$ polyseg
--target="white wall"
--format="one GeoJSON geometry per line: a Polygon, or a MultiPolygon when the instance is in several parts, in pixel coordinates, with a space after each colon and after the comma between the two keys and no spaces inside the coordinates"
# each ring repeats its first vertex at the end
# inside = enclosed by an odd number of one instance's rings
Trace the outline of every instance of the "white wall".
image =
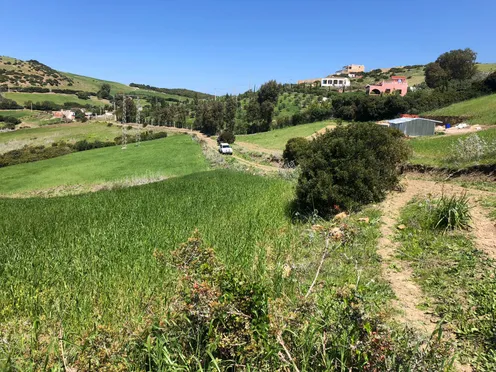
{"type": "Polygon", "coordinates": [[[347,87],[351,85],[350,80],[347,78],[339,77],[341,78],[335,77],[332,78],[323,78],[321,81],[321,86],[324,87],[341,87],[345,86],[347,87]]]}

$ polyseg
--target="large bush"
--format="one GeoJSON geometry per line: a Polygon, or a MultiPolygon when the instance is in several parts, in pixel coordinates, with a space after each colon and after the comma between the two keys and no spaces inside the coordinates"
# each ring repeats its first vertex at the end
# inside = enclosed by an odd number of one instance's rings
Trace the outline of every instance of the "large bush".
{"type": "Polygon", "coordinates": [[[285,147],[283,154],[284,163],[287,165],[298,165],[301,159],[305,157],[308,151],[309,147],[309,142],[306,138],[300,137],[289,139],[285,147]]]}
{"type": "Polygon", "coordinates": [[[219,136],[219,142],[222,142],[231,144],[235,142],[235,135],[230,131],[224,130],[226,131],[222,131],[222,132],[219,136]]]}
{"type": "Polygon", "coordinates": [[[299,209],[308,212],[317,211],[321,216],[328,217],[340,209],[353,209],[368,203],[381,201],[385,196],[386,191],[393,189],[398,183],[398,165],[407,160],[410,150],[404,139],[402,133],[394,129],[382,127],[372,123],[360,123],[347,126],[339,126],[334,130],[321,135],[311,142],[307,154],[301,161],[301,172],[296,191],[297,199],[296,203],[299,209]]]}

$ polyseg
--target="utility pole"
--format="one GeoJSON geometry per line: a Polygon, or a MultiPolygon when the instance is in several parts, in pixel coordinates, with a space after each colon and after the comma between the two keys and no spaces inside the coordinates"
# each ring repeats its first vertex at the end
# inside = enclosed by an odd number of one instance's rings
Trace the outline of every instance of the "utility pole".
{"type": "Polygon", "coordinates": [[[122,128],[122,149],[126,149],[127,147],[127,140],[126,125],[125,127],[126,121],[126,97],[127,96],[123,95],[122,106],[122,118],[121,122],[122,128]]]}

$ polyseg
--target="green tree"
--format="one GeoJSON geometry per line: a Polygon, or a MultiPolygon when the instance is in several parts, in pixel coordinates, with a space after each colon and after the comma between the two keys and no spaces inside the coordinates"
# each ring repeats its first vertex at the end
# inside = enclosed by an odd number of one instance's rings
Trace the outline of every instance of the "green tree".
{"type": "Polygon", "coordinates": [[[436,61],[439,65],[446,73],[449,79],[464,80],[471,78],[477,72],[476,61],[477,53],[469,48],[468,48],[461,50],[463,49],[452,50],[439,56],[436,61]]]}
{"type": "Polygon", "coordinates": [[[433,88],[446,87],[448,82],[448,76],[447,72],[443,69],[439,63],[434,62],[428,64],[425,69],[425,81],[428,87],[433,88]]]}
{"type": "Polygon", "coordinates": [[[338,126],[334,131],[328,131],[310,142],[309,149],[301,160],[301,172],[296,189],[297,205],[302,212],[312,212],[316,209],[322,217],[329,217],[338,210],[337,206],[342,209],[354,209],[362,205],[383,200],[387,191],[392,189],[397,185],[399,173],[398,167],[407,160],[410,150],[402,133],[395,129],[379,126],[374,123],[358,123],[345,126],[338,126]]]}
{"type": "Polygon", "coordinates": [[[493,71],[484,81],[484,85],[492,92],[496,92],[496,71],[493,71]]]}
{"type": "Polygon", "coordinates": [[[100,99],[110,99],[111,97],[110,92],[111,90],[111,86],[107,83],[103,83],[99,91],[97,93],[97,97],[100,99]]]}
{"type": "Polygon", "coordinates": [[[302,137],[295,137],[297,138],[292,138],[288,140],[284,150],[283,155],[284,163],[287,165],[293,164],[294,165],[298,165],[303,157],[307,156],[307,152],[309,148],[309,142],[306,138],[302,137]]]}
{"type": "Polygon", "coordinates": [[[84,122],[83,123],[87,121],[87,119],[84,112],[82,110],[78,109],[76,110],[75,111],[75,119],[78,121],[84,122]]]}
{"type": "Polygon", "coordinates": [[[237,103],[235,98],[231,95],[226,95],[225,99],[224,122],[224,129],[232,133],[234,132],[235,122],[237,107],[237,103]]]}
{"type": "Polygon", "coordinates": [[[260,117],[262,121],[259,130],[262,131],[269,131],[272,123],[272,121],[275,107],[273,102],[268,100],[265,100],[260,106],[260,117]]]}
{"type": "Polygon", "coordinates": [[[277,102],[278,97],[280,92],[282,88],[280,84],[279,84],[274,80],[270,80],[262,85],[258,91],[258,95],[257,99],[259,104],[262,105],[263,102],[267,101],[271,102],[275,105],[277,102]]]}

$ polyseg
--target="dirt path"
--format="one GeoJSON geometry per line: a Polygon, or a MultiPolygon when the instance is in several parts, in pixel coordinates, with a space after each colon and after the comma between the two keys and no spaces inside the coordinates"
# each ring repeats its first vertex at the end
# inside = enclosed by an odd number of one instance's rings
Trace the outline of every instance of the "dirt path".
{"type": "Polygon", "coordinates": [[[385,278],[390,284],[397,298],[393,305],[402,313],[397,316],[397,320],[428,334],[433,332],[439,319],[432,314],[418,309],[417,306],[422,303],[425,297],[420,289],[413,281],[413,271],[406,263],[398,261],[395,257],[397,245],[393,240],[398,224],[398,219],[402,208],[415,196],[441,195],[444,191],[447,195],[467,193],[471,207],[473,232],[476,247],[484,252],[490,257],[496,259],[496,226],[487,216],[487,212],[479,204],[479,198],[496,194],[491,192],[463,188],[459,186],[423,180],[408,180],[405,191],[401,193],[392,193],[382,204],[383,215],[382,238],[380,239],[378,252],[383,260],[382,267],[385,278]]]}
{"type": "MultiPolygon", "coordinates": [[[[218,146],[217,142],[210,137],[198,131],[191,130],[186,128],[165,127],[167,131],[177,133],[185,133],[195,135],[202,140],[211,148],[217,151],[218,146]]],[[[233,153],[233,158],[234,158],[241,163],[248,166],[261,170],[265,172],[276,172],[279,168],[272,166],[264,165],[251,161],[245,159],[233,153]]],[[[239,146],[244,147],[245,143],[237,143],[239,146]]]]}
{"type": "Polygon", "coordinates": [[[310,140],[314,139],[317,135],[325,133],[328,130],[334,129],[336,126],[336,124],[331,124],[319,130],[311,135],[306,137],[309,141],[310,140]]]}

